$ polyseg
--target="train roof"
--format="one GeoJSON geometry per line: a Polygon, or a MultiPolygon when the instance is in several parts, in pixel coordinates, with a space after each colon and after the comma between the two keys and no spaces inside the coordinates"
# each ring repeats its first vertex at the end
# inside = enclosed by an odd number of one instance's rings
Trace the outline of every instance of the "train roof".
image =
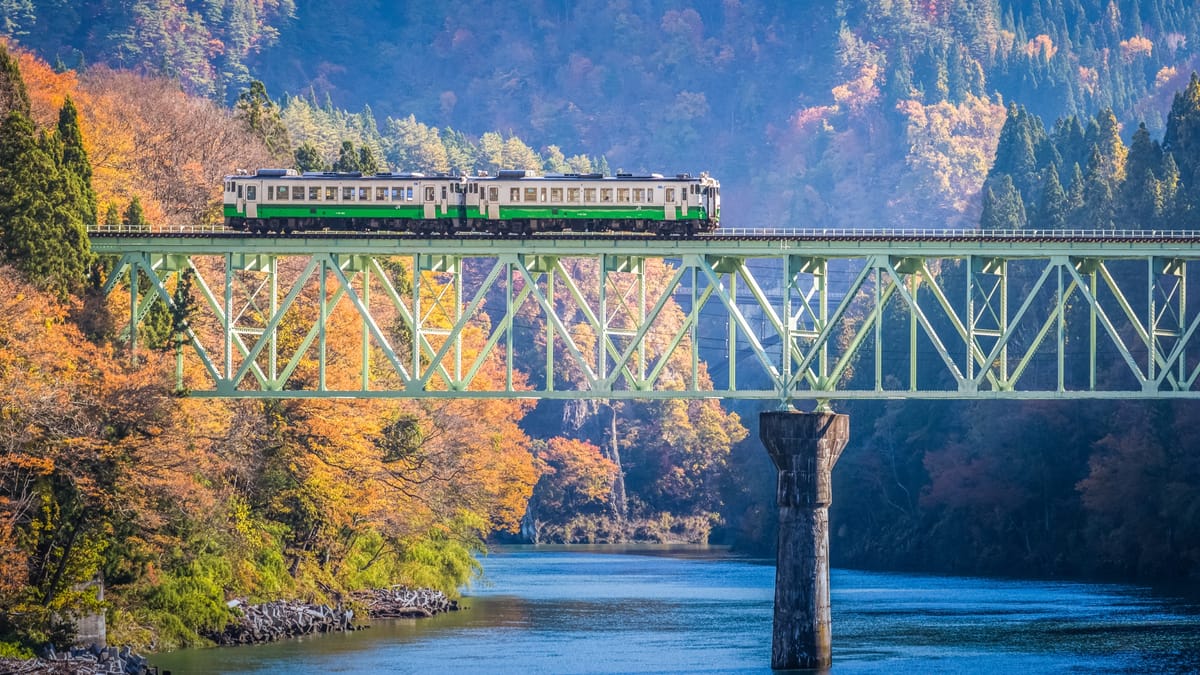
{"type": "Polygon", "coordinates": [[[656,173],[644,174],[620,173],[610,176],[594,173],[570,173],[539,175],[529,170],[500,170],[498,175],[466,176],[442,173],[428,174],[413,172],[400,173],[384,172],[365,174],[358,172],[309,172],[299,173],[292,169],[259,168],[253,174],[241,173],[226,176],[226,180],[260,179],[264,178],[290,180],[437,180],[501,181],[507,180],[554,181],[625,181],[686,182],[712,180],[705,173],[699,176],[683,173],[667,176],[656,173]]]}

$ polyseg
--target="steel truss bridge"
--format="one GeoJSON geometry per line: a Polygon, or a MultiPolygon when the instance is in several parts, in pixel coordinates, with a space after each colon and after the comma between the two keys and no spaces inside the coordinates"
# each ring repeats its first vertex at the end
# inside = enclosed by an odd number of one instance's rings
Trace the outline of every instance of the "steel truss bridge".
{"type": "Polygon", "coordinates": [[[698,238],[586,235],[427,238],[383,234],[319,233],[254,236],[217,230],[131,231],[99,227],[90,232],[93,250],[111,262],[103,290],[129,298],[125,336],[135,353],[156,303],[181,315],[180,278],[191,284],[192,306],[179,328],[175,352],[178,387],[194,395],[232,397],[598,398],[602,399],[727,398],[824,401],[871,398],[1200,398],[1200,308],[1186,290],[1200,256],[1200,232],[1020,232],[729,230],[698,238]],[[542,366],[536,375],[513,368],[517,362],[542,366]],[[481,377],[498,363],[504,374],[481,377]]]}

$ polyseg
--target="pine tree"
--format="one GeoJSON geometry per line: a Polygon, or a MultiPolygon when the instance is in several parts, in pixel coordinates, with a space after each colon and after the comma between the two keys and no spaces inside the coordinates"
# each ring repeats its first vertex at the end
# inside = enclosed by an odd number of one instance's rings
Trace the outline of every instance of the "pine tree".
{"type": "Polygon", "coordinates": [[[77,209],[73,208],[57,159],[63,149],[56,135],[36,138],[33,123],[21,112],[11,111],[0,126],[0,220],[4,229],[0,235],[5,259],[28,276],[33,283],[62,298],[82,287],[92,257],[83,222],[77,209]]]}
{"type": "Polygon", "coordinates": [[[279,107],[268,95],[264,84],[260,81],[254,80],[248,88],[240,94],[235,105],[235,116],[244,123],[251,132],[263,141],[273,158],[281,162],[293,155],[287,127],[284,125],[279,107]]]}
{"type": "Polygon", "coordinates": [[[1006,175],[1002,175],[985,188],[980,226],[984,230],[1023,230],[1028,222],[1023,201],[1011,178],[1006,175]]]}
{"type": "Polygon", "coordinates": [[[1084,205],[1084,177],[1079,164],[1075,163],[1072,168],[1072,178],[1067,190],[1067,200],[1071,215],[1069,225],[1074,228],[1077,220],[1084,205]]]}
{"type": "Polygon", "coordinates": [[[1175,95],[1169,115],[1163,141],[1163,151],[1172,155],[1179,171],[1180,183],[1174,211],[1180,226],[1186,227],[1193,224],[1194,214],[1200,213],[1200,197],[1196,196],[1197,178],[1200,173],[1200,77],[1193,73],[1189,84],[1184,91],[1175,95]]]}
{"type": "Polygon", "coordinates": [[[1126,181],[1120,186],[1118,211],[1122,227],[1152,229],[1161,217],[1163,208],[1161,188],[1156,173],[1162,165],[1162,152],[1158,143],[1152,140],[1144,122],[1134,134],[1126,161],[1126,181]]]}
{"type": "Polygon", "coordinates": [[[357,164],[358,168],[364,175],[373,174],[380,170],[379,164],[374,152],[372,150],[369,145],[363,144],[358,151],[358,159],[357,164]]]}
{"type": "Polygon", "coordinates": [[[1180,193],[1181,178],[1178,167],[1172,154],[1167,152],[1164,157],[1159,193],[1162,205],[1160,220],[1155,224],[1155,229],[1188,229],[1190,215],[1187,211],[1186,201],[1180,193]]]}
{"type": "Polygon", "coordinates": [[[1114,229],[1114,186],[1109,178],[1105,159],[1097,145],[1094,149],[1083,184],[1083,205],[1080,226],[1087,229],[1114,229]]]}
{"type": "Polygon", "coordinates": [[[140,203],[140,198],[135,195],[130,202],[122,216],[121,224],[134,229],[148,229],[149,225],[145,218],[142,205],[140,203]]]}
{"type": "Polygon", "coordinates": [[[330,167],[321,154],[319,149],[310,141],[305,141],[295,150],[295,167],[301,172],[319,172],[328,171],[330,167]]]}
{"type": "Polygon", "coordinates": [[[109,226],[121,225],[121,216],[116,203],[111,201],[107,203],[104,221],[104,225],[109,226]]]}
{"type": "Polygon", "coordinates": [[[348,140],[344,140],[341,146],[338,159],[333,165],[332,170],[338,172],[344,172],[348,173],[361,171],[359,163],[359,153],[355,151],[353,142],[348,140]]]}
{"type": "Polygon", "coordinates": [[[1070,205],[1067,195],[1062,186],[1055,167],[1052,163],[1047,170],[1047,177],[1044,184],[1034,223],[1038,229],[1059,230],[1066,228],[1070,212],[1070,205]]]}
{"type": "Polygon", "coordinates": [[[10,54],[4,44],[0,42],[0,115],[10,112],[17,112],[26,117],[30,118],[30,100],[15,57],[10,54]]]}
{"type": "Polygon", "coordinates": [[[97,222],[97,207],[95,194],[92,187],[92,170],[78,124],[78,113],[72,100],[68,95],[60,112],[57,130],[63,149],[61,166],[71,195],[82,220],[86,224],[93,224],[97,222]]]}

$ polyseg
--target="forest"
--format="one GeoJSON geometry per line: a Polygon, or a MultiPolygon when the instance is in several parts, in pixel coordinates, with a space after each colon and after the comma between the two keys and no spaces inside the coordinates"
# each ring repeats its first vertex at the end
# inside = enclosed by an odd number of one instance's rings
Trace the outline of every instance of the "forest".
{"type": "MultiPolygon", "coordinates": [[[[155,307],[143,334],[150,347],[131,361],[115,318],[128,311],[128,289],[103,299],[95,290],[107,262],[91,254],[83,226],[98,222],[144,227],[217,221],[220,177],[237,169],[267,166],[358,171],[710,171],[724,183],[725,226],[1200,229],[1200,83],[1196,78],[1200,9],[1183,0],[868,0],[861,2],[541,0],[513,13],[482,12],[473,0],[431,4],[265,0],[15,1],[0,4],[0,34],[9,38],[0,71],[0,279],[5,319],[0,326],[0,656],[70,639],[68,616],[103,606],[113,642],[164,649],[197,643],[229,621],[228,598],[332,600],[354,590],[400,583],[458,592],[471,581],[487,541],[577,542],[680,541],[723,543],[761,555],[774,544],[774,471],[756,436],[758,406],[716,402],[491,402],[201,401],[172,395],[170,359],[185,318],[155,307]],[[101,577],[107,588],[102,605],[86,584],[101,577]]],[[[835,565],[963,573],[1185,582],[1200,574],[1200,465],[1187,402],[966,403],[891,401],[838,406],[853,416],[851,441],[835,471],[830,551],[835,565]]],[[[664,284],[669,267],[648,265],[647,284],[664,284]]],[[[411,284],[413,271],[395,265],[392,283],[411,284]]],[[[516,368],[531,375],[545,366],[516,356],[516,368]]],[[[193,290],[183,281],[174,290],[183,307],[193,290]]],[[[546,334],[531,318],[523,340],[546,334]]],[[[576,316],[577,340],[587,341],[587,322],[576,316]]]]}

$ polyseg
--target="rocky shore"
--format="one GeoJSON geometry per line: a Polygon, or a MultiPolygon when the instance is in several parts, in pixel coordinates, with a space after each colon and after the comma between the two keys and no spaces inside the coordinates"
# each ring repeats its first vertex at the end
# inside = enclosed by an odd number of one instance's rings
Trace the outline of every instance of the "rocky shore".
{"type": "Polygon", "coordinates": [[[430,617],[440,613],[459,610],[458,601],[450,599],[442,592],[428,589],[412,589],[400,586],[386,588],[358,592],[353,595],[354,599],[366,607],[369,618],[409,618],[430,617]]]}
{"type": "MultiPolygon", "coordinates": [[[[249,605],[239,599],[228,603],[242,614],[238,620],[229,624],[222,632],[204,635],[219,645],[223,646],[269,642],[286,638],[332,632],[356,630],[367,626],[355,623],[355,610],[293,601],[278,601],[255,605],[249,605]]],[[[449,599],[443,592],[426,589],[411,589],[400,586],[359,592],[351,596],[367,611],[366,618],[407,618],[430,617],[440,613],[459,610],[457,601],[449,599]]]]}
{"type": "Polygon", "coordinates": [[[86,648],[73,648],[65,652],[57,653],[51,648],[42,658],[28,659],[0,659],[0,675],[86,675],[109,674],[132,675],[158,675],[158,669],[148,665],[146,658],[134,653],[127,647],[116,647],[102,648],[96,645],[86,648]]]}
{"type": "Polygon", "coordinates": [[[222,632],[204,635],[220,646],[269,642],[285,638],[356,629],[353,610],[336,608],[293,601],[278,601],[249,606],[239,599],[228,604],[240,612],[240,618],[226,626],[222,632]]]}

